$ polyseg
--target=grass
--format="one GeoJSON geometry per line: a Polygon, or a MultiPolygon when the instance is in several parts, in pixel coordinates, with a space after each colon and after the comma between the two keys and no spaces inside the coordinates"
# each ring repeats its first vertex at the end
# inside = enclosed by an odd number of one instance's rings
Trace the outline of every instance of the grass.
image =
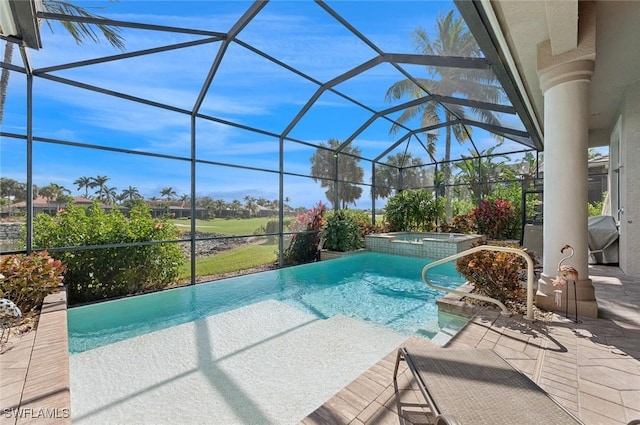
{"type": "MultiPolygon", "coordinates": [[[[221,252],[211,256],[196,259],[196,276],[205,276],[225,274],[257,267],[277,261],[277,244],[270,244],[263,243],[259,244],[248,244],[227,251],[221,252]]],[[[180,278],[188,278],[190,274],[190,263],[188,262],[180,268],[180,278]]]]}
{"type": "MultiPolygon", "coordinates": [[[[273,220],[277,220],[277,218],[257,217],[245,219],[223,219],[217,218],[213,220],[196,220],[196,231],[200,232],[221,234],[226,235],[234,235],[238,236],[251,235],[255,233],[257,229],[265,228],[268,221],[273,220]]],[[[175,219],[170,221],[183,230],[189,231],[191,224],[191,220],[183,220],[175,219]]],[[[262,230],[261,233],[265,232],[262,230]]]]}

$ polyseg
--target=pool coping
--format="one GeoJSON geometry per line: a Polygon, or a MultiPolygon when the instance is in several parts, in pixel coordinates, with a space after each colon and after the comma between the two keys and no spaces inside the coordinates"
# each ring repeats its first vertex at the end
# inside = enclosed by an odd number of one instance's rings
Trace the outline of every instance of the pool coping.
{"type": "Polygon", "coordinates": [[[70,403],[69,359],[67,325],[67,299],[65,287],[60,287],[58,292],[48,295],[43,301],[37,327],[34,331],[15,337],[10,340],[14,346],[3,352],[1,358],[3,371],[12,377],[12,382],[2,385],[2,417],[0,424],[23,425],[45,423],[56,425],[71,425],[70,403]]]}

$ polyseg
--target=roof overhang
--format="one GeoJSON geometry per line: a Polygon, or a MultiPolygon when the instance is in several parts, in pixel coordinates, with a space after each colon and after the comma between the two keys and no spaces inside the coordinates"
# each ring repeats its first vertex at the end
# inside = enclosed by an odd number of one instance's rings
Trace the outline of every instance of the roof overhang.
{"type": "Polygon", "coordinates": [[[39,50],[42,46],[39,29],[39,20],[37,17],[37,12],[42,10],[42,5],[41,0],[0,0],[0,25],[2,35],[8,38],[18,40],[26,47],[39,50]]]}
{"type": "Polygon", "coordinates": [[[543,151],[543,132],[539,117],[536,113],[533,103],[529,97],[514,61],[509,48],[492,11],[487,5],[485,1],[479,0],[470,1],[466,0],[454,0],[456,5],[487,59],[492,65],[493,70],[523,123],[532,142],[531,146],[543,151]]]}

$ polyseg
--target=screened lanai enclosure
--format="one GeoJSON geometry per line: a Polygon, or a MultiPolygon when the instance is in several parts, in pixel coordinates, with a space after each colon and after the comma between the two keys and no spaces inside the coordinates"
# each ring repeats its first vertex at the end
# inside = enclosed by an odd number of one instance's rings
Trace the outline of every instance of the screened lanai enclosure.
{"type": "MultiPolygon", "coordinates": [[[[19,243],[2,245],[4,253],[46,250],[51,254],[100,263],[127,251],[126,269],[153,267],[144,250],[179,246],[184,259],[182,284],[194,283],[209,273],[198,268],[199,260],[259,243],[269,252],[264,263],[284,265],[283,255],[296,235],[317,232],[305,222],[316,208],[362,210],[373,224],[383,226],[387,200],[406,189],[421,189],[444,203],[444,222],[473,208],[483,199],[534,192],[543,140],[529,107],[517,93],[518,78],[507,71],[500,42],[483,23],[486,19],[473,1],[315,1],[73,2],[92,14],[78,16],[48,0],[40,4],[8,0],[18,36],[3,30],[4,48],[14,51],[2,61],[4,103],[1,132],[2,214],[24,224],[19,243]],[[73,208],[97,208],[106,216],[116,209],[132,220],[137,201],[143,201],[156,221],[161,217],[180,231],[151,239],[108,235],[85,243],[72,237],[84,223],[84,215],[73,208]],[[79,44],[64,25],[89,31],[79,44]],[[57,216],[74,213],[76,219],[50,223],[57,216]],[[19,9],[20,3],[36,7],[32,14],[19,9]],[[105,28],[117,37],[110,42],[103,32],[105,28]],[[54,228],[55,236],[41,234],[54,228]]],[[[152,230],[161,232],[165,222],[152,221],[152,230]]]]}

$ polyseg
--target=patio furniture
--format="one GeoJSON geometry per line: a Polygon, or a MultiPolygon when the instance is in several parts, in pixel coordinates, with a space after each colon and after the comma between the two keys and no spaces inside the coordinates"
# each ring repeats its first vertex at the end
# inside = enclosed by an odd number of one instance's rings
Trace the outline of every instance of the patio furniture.
{"type": "Polygon", "coordinates": [[[515,369],[496,353],[487,349],[459,349],[439,348],[418,350],[404,347],[398,350],[394,374],[394,382],[398,415],[401,424],[406,424],[404,416],[404,407],[417,405],[402,402],[397,382],[399,363],[405,360],[435,420],[436,425],[492,424],[518,425],[533,424],[581,424],[582,422],[551,398],[546,392],[527,377],[515,369]]]}
{"type": "Polygon", "coordinates": [[[614,217],[610,216],[594,216],[588,218],[588,242],[590,258],[589,259],[591,264],[616,264],[620,261],[618,260],[619,248],[619,231],[614,217]]]}

